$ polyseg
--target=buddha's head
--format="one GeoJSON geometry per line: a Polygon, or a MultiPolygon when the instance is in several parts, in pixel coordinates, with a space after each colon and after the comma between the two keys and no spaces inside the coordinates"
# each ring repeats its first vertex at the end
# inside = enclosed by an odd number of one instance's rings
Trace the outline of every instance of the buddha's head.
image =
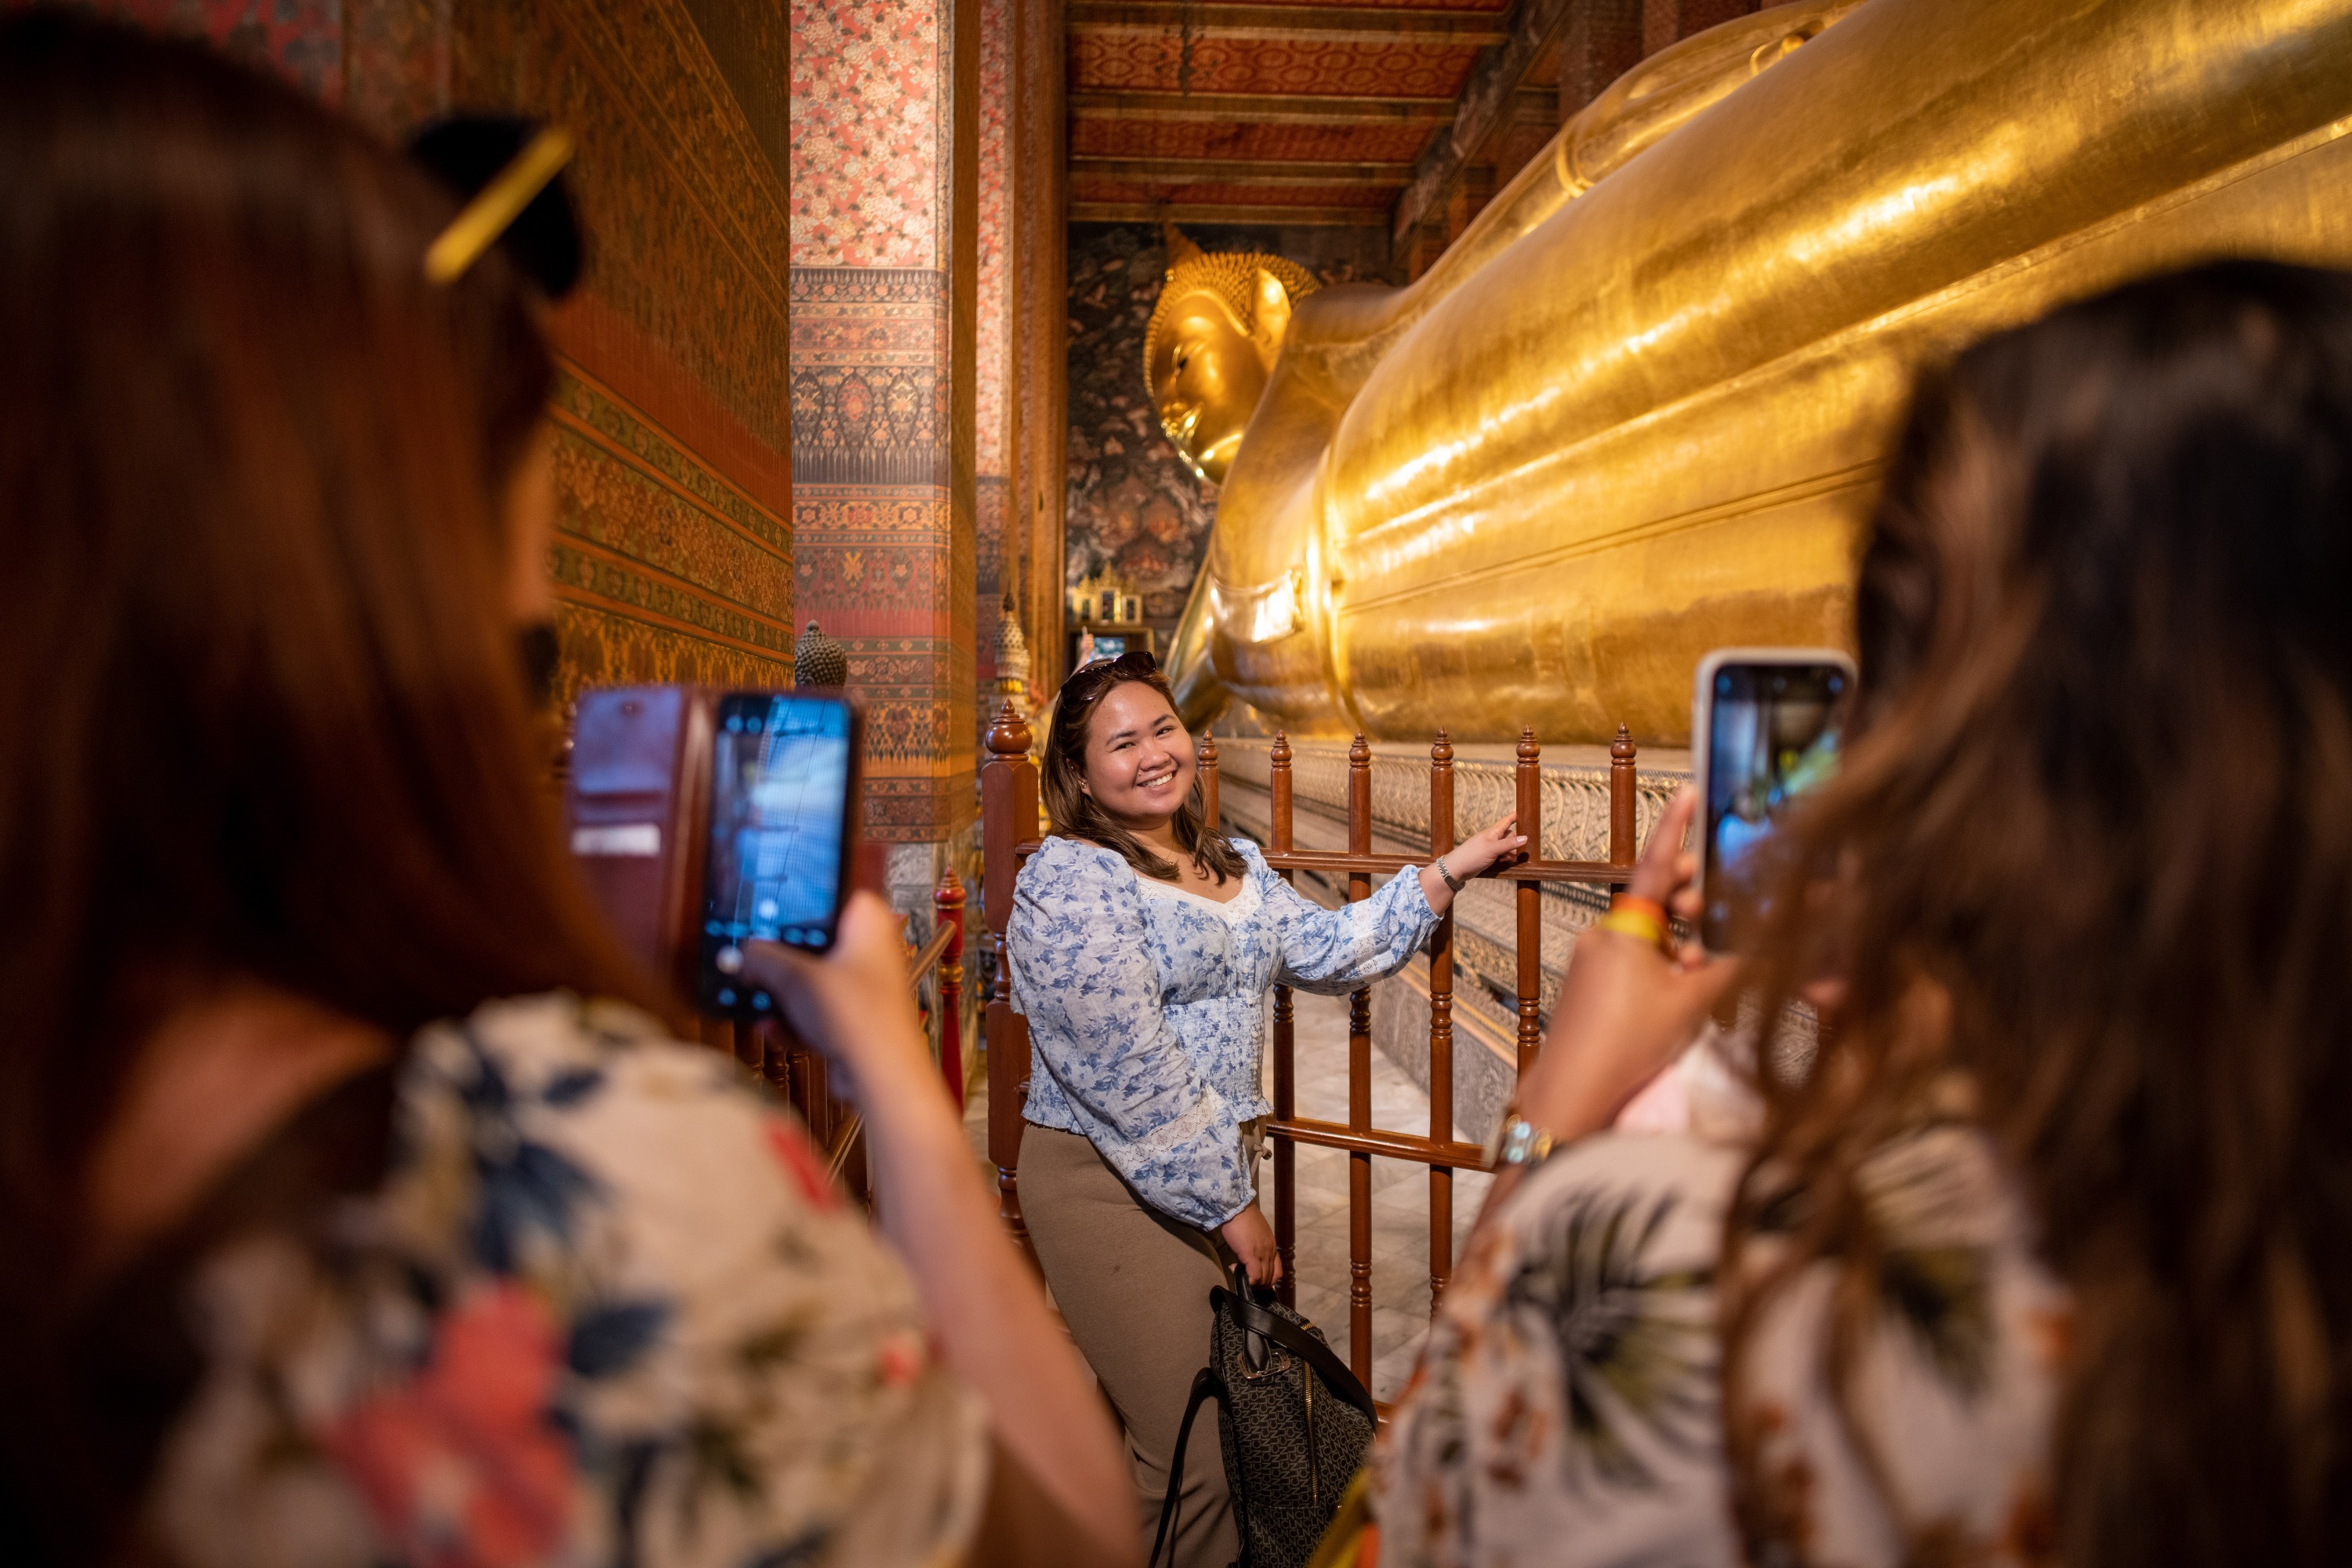
{"type": "Polygon", "coordinates": [[[1171,225],[1167,229],[1169,264],[1161,294],[1146,328],[1144,352],[1147,384],[1165,432],[1200,478],[1222,483],[1281,349],[1296,300],[1319,287],[1310,272],[1286,258],[1261,253],[1204,253],[1171,225]]]}

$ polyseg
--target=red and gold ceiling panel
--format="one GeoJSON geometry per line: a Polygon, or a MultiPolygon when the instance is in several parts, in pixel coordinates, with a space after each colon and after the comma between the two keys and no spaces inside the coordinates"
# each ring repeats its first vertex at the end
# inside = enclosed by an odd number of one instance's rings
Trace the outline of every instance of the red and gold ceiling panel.
{"type": "Polygon", "coordinates": [[[1087,178],[1082,172],[1073,176],[1069,194],[1074,203],[1104,203],[1147,205],[1160,202],[1189,206],[1223,205],[1367,210],[1385,215],[1393,199],[1393,187],[1386,185],[1276,184],[1271,183],[1164,184],[1087,178]]]}
{"type": "Polygon", "coordinates": [[[1208,0],[1070,0],[1068,55],[1072,216],[1129,218],[1158,206],[1202,221],[1371,222],[1391,207],[1433,134],[1452,122],[1456,100],[1484,51],[1507,39],[1509,0],[1319,0],[1310,5],[1208,0]]]}
{"type": "MultiPolygon", "coordinates": [[[[1427,142],[1435,123],[1420,121],[1300,123],[1125,119],[1080,111],[1073,115],[1070,146],[1074,161],[1093,158],[1154,158],[1183,163],[1286,160],[1303,163],[1410,164],[1427,142]]],[[[1192,173],[1206,176],[1206,167],[1192,173]]]]}
{"type": "Polygon", "coordinates": [[[1341,37],[1314,39],[1181,38],[1171,35],[1076,35],[1070,43],[1069,80],[1073,90],[1114,89],[1187,93],[1281,95],[1337,95],[1453,100],[1483,46],[1440,39],[1370,43],[1341,37]]]}

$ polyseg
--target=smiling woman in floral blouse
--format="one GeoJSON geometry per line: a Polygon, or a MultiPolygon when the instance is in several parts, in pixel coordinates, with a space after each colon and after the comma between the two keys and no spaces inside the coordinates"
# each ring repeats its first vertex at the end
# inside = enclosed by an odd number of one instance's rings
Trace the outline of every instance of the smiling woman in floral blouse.
{"type": "MultiPolygon", "coordinates": [[[[1166,1489],[1169,1458],[1192,1375],[1207,1360],[1209,1295],[1229,1254],[1263,1284],[1280,1274],[1271,1230],[1255,1203],[1254,1123],[1271,1112],[1260,1093],[1265,997],[1275,984],[1341,994],[1402,967],[1463,883],[1524,843],[1507,819],[1415,873],[1396,876],[1368,900],[1328,911],[1307,901],[1267,867],[1254,845],[1221,837],[1201,819],[1193,745],[1148,653],[1083,667],[1061,689],[1041,781],[1054,834],[1022,870],[1007,938],[1014,1005],[1027,1015],[1034,1056],[1019,1173],[1024,1214],[1055,1300],[1128,1428],[1147,1542],[1166,1489]]],[[[1184,1568],[1223,1568],[1237,1550],[1221,1461],[1213,1442],[1189,1451],[1176,1562],[1184,1568]]]]}

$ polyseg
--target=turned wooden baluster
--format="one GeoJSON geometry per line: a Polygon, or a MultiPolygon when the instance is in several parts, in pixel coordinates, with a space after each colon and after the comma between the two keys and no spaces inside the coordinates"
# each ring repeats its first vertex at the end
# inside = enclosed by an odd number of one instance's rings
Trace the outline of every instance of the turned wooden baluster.
{"type": "MultiPolygon", "coordinates": [[[[1284,1305],[1296,1307],[1296,1225],[1295,1143],[1289,1137],[1277,1134],[1273,1140],[1275,1214],[1274,1227],[1284,1275],[1277,1292],[1284,1305]]],[[[1276,1120],[1288,1121],[1297,1115],[1294,1000],[1291,987],[1277,984],[1274,990],[1273,1060],[1273,1102],[1276,1120]]],[[[1293,851],[1293,752],[1285,733],[1277,731],[1269,752],[1270,835],[1274,852],[1281,856],[1293,851]]],[[[1286,880],[1295,881],[1294,874],[1286,869],[1281,874],[1286,880]]]]}
{"type": "Polygon", "coordinates": [[[1032,739],[1028,725],[1013,702],[1004,703],[987,738],[991,758],[982,771],[983,909],[986,928],[994,939],[997,960],[987,1015],[989,1156],[997,1170],[1001,1215],[1025,1250],[1031,1249],[1017,1194],[1017,1167],[1031,1060],[1026,1021],[1012,1010],[1004,940],[1019,865],[1015,846],[1039,837],[1036,771],[1028,755],[1032,739]]]}
{"type": "Polygon", "coordinates": [[[1217,745],[1213,736],[1205,732],[1200,738],[1196,747],[1197,787],[1201,795],[1203,825],[1206,831],[1213,834],[1220,832],[1220,812],[1217,745]]]}
{"type": "Polygon", "coordinates": [[[1610,806],[1609,859],[1613,865],[1629,866],[1634,863],[1638,855],[1636,747],[1626,726],[1621,723],[1610,748],[1609,803],[1610,806]]]}
{"type": "Polygon", "coordinates": [[[966,891],[951,868],[943,870],[941,879],[932,897],[938,920],[951,933],[939,961],[939,1003],[940,1013],[940,1068],[949,1093],[961,1112],[966,1100],[961,1037],[961,994],[964,977],[963,956],[966,891]]]}
{"type": "MultiPolygon", "coordinates": [[[[1372,1340],[1370,1154],[1349,1152],[1349,1329],[1351,1369],[1368,1387],[1371,1380],[1372,1340]]],[[[1370,989],[1359,986],[1349,994],[1348,1126],[1359,1133],[1371,1131],[1370,989]]],[[[1370,853],[1370,747],[1359,731],[1349,752],[1348,848],[1351,855],[1370,853]]],[[[1348,900],[1351,904],[1369,898],[1371,890],[1370,875],[1352,871],[1348,878],[1348,900]]]]}
{"type": "MultiPolygon", "coordinates": [[[[1517,882],[1515,889],[1517,924],[1517,1053],[1518,1072],[1523,1076],[1532,1066],[1540,1046],[1541,929],[1540,884],[1532,880],[1517,882]]],[[[1531,728],[1525,728],[1517,745],[1515,777],[1517,798],[1517,830],[1527,837],[1527,847],[1517,854],[1520,864],[1541,858],[1541,796],[1540,750],[1531,728]]]]}
{"type": "MultiPolygon", "coordinates": [[[[1428,1068],[1430,1109],[1429,1137],[1447,1142],[1453,1138],[1453,944],[1454,915],[1452,906],[1440,921],[1429,944],[1429,986],[1431,997],[1428,1068]]],[[[1431,1311],[1433,1317],[1450,1274],[1454,1177],[1450,1168],[1433,1163],[1429,1169],[1431,1311]]],[[[1455,846],[1454,752],[1447,732],[1441,729],[1431,750],[1430,802],[1430,848],[1433,861],[1455,846]]]]}

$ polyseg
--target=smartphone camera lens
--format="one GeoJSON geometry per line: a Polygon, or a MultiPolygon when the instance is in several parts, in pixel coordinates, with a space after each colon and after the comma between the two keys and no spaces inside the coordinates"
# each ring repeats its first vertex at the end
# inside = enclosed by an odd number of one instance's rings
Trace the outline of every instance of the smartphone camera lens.
{"type": "Polygon", "coordinates": [[[770,1010],[772,1005],[772,1001],[769,994],[763,991],[756,991],[752,994],[751,1004],[754,1011],[764,1012],[770,1010]]]}
{"type": "Polygon", "coordinates": [[[743,966],[744,955],[740,948],[732,944],[728,944],[719,949],[713,959],[714,966],[722,973],[732,975],[740,973],[743,966]]]}
{"type": "Polygon", "coordinates": [[[721,1007],[732,1007],[737,1000],[737,994],[732,987],[720,987],[716,994],[716,1001],[721,1007]]]}

